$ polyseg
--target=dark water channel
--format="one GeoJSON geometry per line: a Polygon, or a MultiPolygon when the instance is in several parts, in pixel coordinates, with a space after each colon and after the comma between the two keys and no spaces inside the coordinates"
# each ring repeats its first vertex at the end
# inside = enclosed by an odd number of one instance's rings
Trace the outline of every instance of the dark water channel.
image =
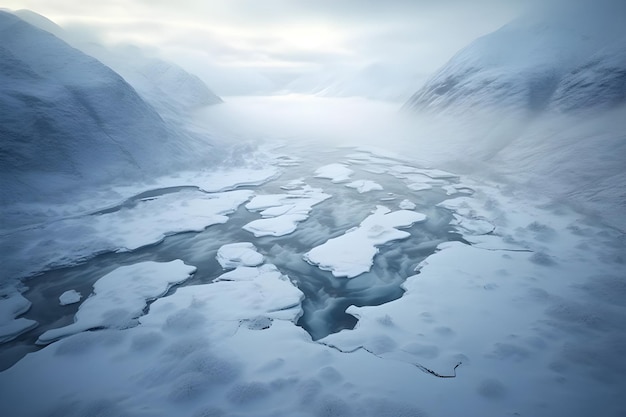
{"type": "MultiPolygon", "coordinates": [[[[304,313],[298,323],[316,340],[339,330],[353,328],[358,319],[344,312],[348,306],[378,305],[401,297],[403,293],[401,285],[421,261],[434,252],[440,242],[462,239],[450,228],[451,213],[435,205],[449,197],[438,185],[427,191],[411,191],[402,180],[387,174],[375,174],[368,171],[369,164],[351,165],[354,180],[369,179],[383,185],[383,191],[373,191],[361,194],[343,184],[333,184],[330,180],[313,178],[315,169],[330,163],[345,161],[345,156],[354,150],[335,150],[307,155],[297,166],[285,167],[283,175],[265,185],[250,188],[259,194],[283,194],[287,192],[280,188],[292,180],[302,178],[306,184],[323,189],[331,198],[313,207],[310,218],[299,224],[295,232],[286,236],[257,238],[241,228],[248,222],[260,218],[259,214],[250,212],[242,206],[230,216],[227,223],[211,226],[199,233],[183,233],[166,237],[162,242],[130,252],[100,254],[76,266],[48,271],[24,282],[30,289],[23,294],[32,302],[32,308],[22,316],[39,322],[39,326],[10,342],[0,345],[0,370],[8,368],[27,353],[40,349],[35,344],[38,336],[47,330],[71,324],[80,304],[60,306],[57,298],[66,290],[75,289],[83,295],[83,300],[91,293],[93,284],[100,278],[120,266],[146,261],[164,262],[179,259],[198,268],[196,274],[182,285],[186,286],[208,284],[224,272],[216,260],[216,252],[223,244],[246,241],[252,242],[266,258],[266,262],[275,264],[282,273],[288,275],[306,296],[303,302],[304,313]],[[427,221],[405,229],[411,233],[411,238],[390,243],[380,248],[371,271],[351,279],[339,278],[304,261],[302,255],[314,247],[355,227],[380,204],[396,211],[402,199],[408,199],[417,205],[415,210],[428,216],[427,221]]],[[[132,207],[138,200],[181,191],[189,187],[174,187],[145,192],[117,207],[107,208],[91,214],[96,215],[112,212],[122,207],[132,207]]],[[[455,179],[446,179],[441,185],[455,183],[455,179]]]]}

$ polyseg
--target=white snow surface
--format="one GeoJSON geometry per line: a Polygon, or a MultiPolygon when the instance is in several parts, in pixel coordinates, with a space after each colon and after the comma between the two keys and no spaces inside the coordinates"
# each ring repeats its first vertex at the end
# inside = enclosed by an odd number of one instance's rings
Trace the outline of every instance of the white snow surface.
{"type": "Polygon", "coordinates": [[[60,305],[65,306],[63,305],[68,305],[77,303],[81,300],[82,296],[80,293],[75,290],[68,290],[63,293],[59,298],[60,305]]]}
{"type": "Polygon", "coordinates": [[[31,308],[31,303],[18,292],[14,289],[5,293],[0,293],[0,343],[4,343],[12,340],[21,334],[39,325],[36,321],[17,317],[27,312],[31,308]]]}
{"type": "Polygon", "coordinates": [[[316,265],[321,269],[331,271],[335,277],[341,277],[352,278],[370,270],[375,256],[379,251],[378,247],[393,241],[408,238],[411,233],[404,231],[398,230],[399,227],[409,227],[415,223],[426,221],[426,215],[407,210],[400,210],[393,212],[385,206],[377,206],[376,210],[357,227],[336,238],[330,239],[323,244],[312,249],[304,255],[304,259],[311,264],[316,265]]]}
{"type": "Polygon", "coordinates": [[[301,189],[296,189],[291,186],[295,183],[291,182],[288,186],[288,190],[286,194],[257,195],[244,207],[251,211],[258,211],[263,218],[250,222],[242,228],[254,234],[255,237],[266,236],[283,236],[291,233],[295,231],[298,223],[304,221],[308,218],[313,206],[322,202],[331,197],[329,194],[324,193],[321,189],[313,188],[307,185],[303,185],[301,189]]]}
{"type": "Polygon", "coordinates": [[[219,248],[217,254],[217,259],[223,269],[232,269],[240,266],[251,267],[256,267],[264,262],[264,256],[257,252],[256,248],[251,242],[239,242],[241,243],[236,243],[224,245],[219,248]]]}
{"type": "Polygon", "coordinates": [[[339,183],[344,182],[349,180],[354,171],[349,168],[345,165],[340,163],[334,163],[323,166],[319,168],[315,171],[315,177],[320,178],[330,179],[334,183],[339,183]]]}
{"type": "Polygon", "coordinates": [[[67,336],[87,330],[97,328],[125,328],[136,324],[136,319],[142,315],[148,301],[159,297],[165,294],[171,286],[181,283],[186,280],[196,271],[196,267],[187,265],[182,260],[175,260],[170,262],[162,263],[149,261],[127,266],[120,267],[99,279],[94,285],[93,292],[80,306],[73,323],[67,326],[46,331],[39,338],[37,343],[46,344],[67,336]]]}
{"type": "Polygon", "coordinates": [[[250,190],[239,190],[209,194],[197,191],[186,190],[138,200],[134,205],[122,206],[116,211],[72,217],[13,232],[10,237],[16,242],[21,242],[9,249],[12,261],[8,265],[9,275],[16,278],[54,267],[71,265],[102,252],[113,251],[131,251],[141,247],[160,242],[167,236],[178,233],[193,231],[199,232],[212,225],[225,223],[233,212],[254,194],[250,190]],[[55,236],[54,242],[50,242],[49,236],[55,236]],[[75,239],[77,235],[81,236],[80,240],[75,239]]]}

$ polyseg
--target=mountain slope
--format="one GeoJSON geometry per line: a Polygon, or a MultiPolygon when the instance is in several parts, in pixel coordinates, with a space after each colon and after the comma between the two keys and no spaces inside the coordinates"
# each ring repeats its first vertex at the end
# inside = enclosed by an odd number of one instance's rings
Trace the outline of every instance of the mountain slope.
{"type": "Polygon", "coordinates": [[[71,47],[53,35],[37,28],[6,12],[0,12],[0,138],[0,196],[5,203],[60,197],[60,193],[77,187],[105,183],[117,178],[131,179],[166,169],[163,160],[175,160],[182,150],[157,112],[142,100],[133,88],[117,74],[95,59],[71,47]]]}
{"type": "Polygon", "coordinates": [[[508,109],[537,112],[549,107],[568,110],[595,105],[595,101],[588,98],[597,93],[613,95],[614,100],[599,100],[605,104],[617,105],[624,102],[623,81],[625,68],[623,56],[623,48],[626,31],[623,24],[623,18],[626,14],[626,3],[614,0],[601,0],[597,2],[559,2],[538,12],[528,14],[473,42],[458,53],[445,65],[407,102],[406,107],[418,110],[461,112],[471,109],[508,109]],[[600,91],[593,91],[579,79],[582,71],[586,76],[607,79],[614,78],[615,82],[600,91]],[[612,59],[611,54],[619,51],[622,59],[612,59]],[[614,65],[598,64],[610,60],[614,65]],[[593,68],[599,69],[594,75],[593,68]]]}
{"type": "Polygon", "coordinates": [[[76,48],[100,61],[118,73],[138,92],[140,96],[157,109],[161,115],[175,121],[179,116],[200,107],[223,102],[201,79],[173,63],[154,57],[147,56],[145,52],[136,46],[117,46],[107,48],[97,43],[85,41],[83,36],[64,29],[45,17],[29,10],[19,10],[12,13],[25,21],[56,36],[76,48]]]}

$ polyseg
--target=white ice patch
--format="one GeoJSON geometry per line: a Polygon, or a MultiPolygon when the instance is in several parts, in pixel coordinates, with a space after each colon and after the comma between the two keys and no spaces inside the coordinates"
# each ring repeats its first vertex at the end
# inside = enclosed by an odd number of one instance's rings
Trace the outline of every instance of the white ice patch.
{"type": "Polygon", "coordinates": [[[94,285],[93,294],[80,305],[73,324],[63,327],[46,331],[38,339],[37,344],[46,344],[63,337],[94,328],[125,328],[133,325],[138,317],[142,315],[148,301],[164,295],[172,285],[178,284],[186,280],[196,271],[195,267],[184,264],[180,259],[165,263],[161,263],[149,261],[127,266],[120,267],[99,279],[94,285]]]}
{"type": "Polygon", "coordinates": [[[207,194],[198,192],[169,194],[139,202],[134,208],[124,209],[112,213],[93,216],[91,224],[96,230],[96,234],[114,242],[116,246],[130,250],[158,242],[168,235],[191,231],[199,232],[212,225],[226,223],[228,219],[227,214],[233,213],[237,207],[249,199],[253,192],[246,190],[240,190],[223,193],[207,194]],[[132,233],[127,232],[132,229],[132,233]]]}
{"type": "Polygon", "coordinates": [[[82,296],[80,293],[75,290],[68,290],[63,293],[59,298],[60,305],[65,306],[65,305],[69,305],[77,303],[81,300],[82,296]]]}
{"type": "MultiPolygon", "coordinates": [[[[287,320],[295,323],[302,314],[301,302],[304,297],[303,293],[284,275],[273,264],[264,264],[257,267],[240,266],[233,270],[225,273],[219,277],[211,284],[192,286],[180,288],[171,296],[156,301],[152,304],[149,315],[141,318],[140,323],[148,325],[162,314],[170,314],[171,311],[192,308],[195,312],[216,322],[235,322],[242,320],[249,320],[260,316],[275,319],[287,320]]],[[[226,328],[233,327],[226,323],[226,328]]]]}
{"type": "Polygon", "coordinates": [[[245,207],[251,211],[259,211],[263,218],[251,222],[245,225],[243,229],[253,233],[255,237],[266,236],[283,236],[291,233],[296,230],[298,223],[307,219],[313,206],[322,202],[331,197],[320,189],[314,188],[306,185],[300,189],[289,190],[286,194],[259,195],[252,199],[245,207]]]}
{"type": "Polygon", "coordinates": [[[416,204],[411,201],[407,199],[405,199],[399,203],[399,208],[405,210],[413,210],[416,208],[416,204]]]}
{"type": "Polygon", "coordinates": [[[349,180],[354,171],[348,168],[346,165],[338,163],[334,163],[318,168],[315,172],[315,177],[320,178],[330,179],[334,183],[339,183],[344,182],[349,180]]]}
{"type": "Polygon", "coordinates": [[[409,227],[415,223],[425,221],[427,216],[413,211],[403,210],[392,212],[384,206],[377,206],[376,210],[357,227],[348,231],[343,235],[329,240],[323,244],[312,249],[303,256],[306,261],[317,266],[321,269],[331,271],[334,276],[352,278],[370,270],[375,256],[378,252],[378,247],[392,241],[408,238],[410,233],[398,230],[397,227],[409,227]]]}
{"type": "Polygon", "coordinates": [[[369,180],[359,180],[346,184],[346,188],[347,187],[356,189],[359,193],[363,193],[372,191],[377,190],[383,190],[383,187],[379,184],[373,181],[369,180]]]}
{"type": "Polygon", "coordinates": [[[71,265],[78,260],[85,259],[102,252],[128,251],[160,242],[167,236],[184,232],[199,232],[212,225],[228,222],[228,216],[253,195],[251,190],[237,190],[229,192],[210,194],[194,191],[185,191],[149,198],[139,201],[132,207],[123,207],[116,211],[72,218],[46,224],[40,227],[23,230],[12,235],[13,239],[21,244],[16,246],[19,250],[12,259],[22,259],[21,265],[13,265],[13,275],[19,276],[50,268],[71,265]]]}
{"type": "Polygon", "coordinates": [[[217,255],[217,259],[223,269],[230,269],[240,267],[238,266],[253,267],[258,266],[264,262],[264,257],[256,251],[256,247],[252,243],[246,242],[239,243],[235,243],[224,245],[218,249],[217,255]]]}
{"type": "Polygon", "coordinates": [[[181,172],[171,176],[162,177],[156,178],[152,184],[117,189],[125,195],[132,195],[151,189],[184,186],[196,186],[202,191],[214,193],[234,190],[240,187],[249,186],[258,186],[278,177],[283,172],[279,169],[268,165],[267,167],[255,169],[251,168],[239,168],[199,171],[191,171],[181,172]]]}
{"type": "Polygon", "coordinates": [[[16,290],[12,290],[10,293],[2,295],[0,299],[0,343],[4,343],[14,339],[23,333],[30,330],[38,325],[36,321],[23,318],[15,318],[31,309],[31,303],[16,290]]]}

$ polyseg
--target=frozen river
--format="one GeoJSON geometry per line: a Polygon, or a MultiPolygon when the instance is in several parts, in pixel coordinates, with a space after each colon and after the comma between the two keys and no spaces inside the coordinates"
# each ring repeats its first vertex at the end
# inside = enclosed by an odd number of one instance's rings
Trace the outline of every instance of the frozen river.
{"type": "Polygon", "coordinates": [[[238,161],[229,168],[202,167],[144,184],[123,187],[51,210],[48,221],[6,231],[5,273],[9,277],[30,276],[19,290],[5,289],[0,304],[0,403],[7,415],[244,416],[383,416],[522,415],[543,416],[624,415],[625,331],[625,234],[539,195],[531,199],[505,184],[481,181],[416,162],[413,157],[367,147],[315,146],[286,137],[280,141],[267,141],[258,149],[236,154],[238,161]]]}
{"type": "MultiPolygon", "coordinates": [[[[470,194],[469,188],[454,192],[445,189],[459,184],[459,178],[451,174],[433,172],[403,165],[403,161],[378,157],[351,149],[330,149],[324,152],[285,156],[275,163],[281,167],[281,175],[258,186],[243,186],[238,188],[251,190],[256,195],[290,196],[292,201],[298,200],[298,191],[308,185],[330,196],[314,206],[308,218],[297,224],[296,231],[279,236],[255,236],[243,227],[263,216],[240,205],[230,216],[225,224],[214,224],[202,231],[169,234],[162,241],[125,252],[99,254],[75,266],[51,270],[27,281],[29,289],[23,294],[33,305],[24,317],[38,322],[40,326],[1,346],[4,369],[25,353],[37,348],[33,344],[44,331],[72,323],[79,304],[59,305],[59,296],[66,291],[75,290],[87,297],[96,281],[119,266],[147,261],[166,262],[179,258],[198,268],[195,274],[180,286],[208,284],[225,272],[216,259],[217,250],[224,244],[235,242],[252,242],[269,263],[276,265],[281,272],[287,275],[304,294],[302,305],[303,313],[297,322],[317,340],[342,329],[353,328],[357,319],[344,311],[349,305],[363,306],[380,304],[399,298],[404,291],[400,286],[422,260],[433,253],[441,242],[463,240],[450,224],[452,212],[436,205],[454,194],[470,194]],[[370,270],[350,279],[334,276],[331,272],[305,261],[304,254],[313,248],[354,228],[380,206],[396,211],[406,206],[426,216],[427,220],[402,227],[410,236],[377,246],[380,250],[370,270]],[[351,170],[350,178],[338,182],[316,176],[315,171],[330,162],[342,164],[351,170]],[[376,184],[375,189],[364,191],[352,187],[365,184],[376,184]]],[[[94,217],[112,216],[140,209],[142,205],[163,198],[192,199],[198,191],[196,187],[181,187],[157,189],[141,193],[118,205],[102,210],[96,210],[83,218],[86,225],[94,217]]],[[[132,234],[133,223],[128,223],[128,231],[132,234]]]]}

